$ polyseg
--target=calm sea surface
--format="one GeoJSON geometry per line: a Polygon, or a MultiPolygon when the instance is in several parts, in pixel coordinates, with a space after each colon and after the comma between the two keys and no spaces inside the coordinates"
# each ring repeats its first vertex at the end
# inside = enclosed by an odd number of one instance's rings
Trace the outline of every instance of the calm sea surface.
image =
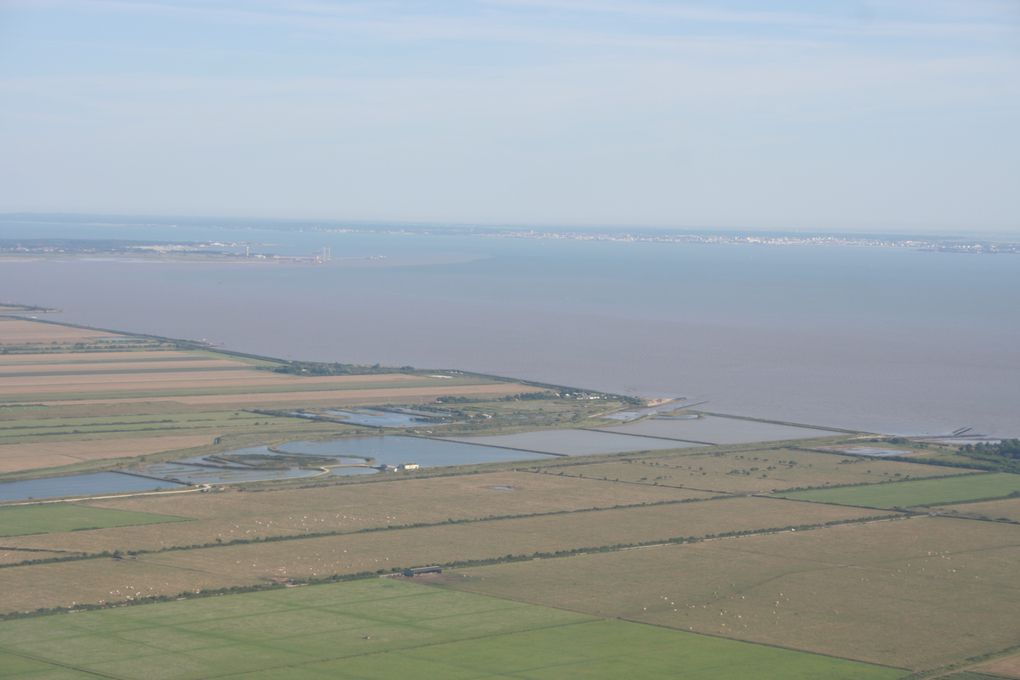
{"type": "Polygon", "coordinates": [[[203,227],[42,225],[0,221],[0,238],[88,237],[251,241],[264,251],[308,255],[329,244],[335,261],[322,265],[169,263],[98,260],[0,260],[0,299],[61,308],[60,320],[207,341],[239,350],[291,358],[468,369],[639,395],[674,395],[709,401],[704,409],[815,424],[911,434],[940,434],[966,425],[989,435],[1020,436],[1020,257],[950,254],[871,248],[620,243],[512,239],[475,236],[336,234],[203,227]]]}

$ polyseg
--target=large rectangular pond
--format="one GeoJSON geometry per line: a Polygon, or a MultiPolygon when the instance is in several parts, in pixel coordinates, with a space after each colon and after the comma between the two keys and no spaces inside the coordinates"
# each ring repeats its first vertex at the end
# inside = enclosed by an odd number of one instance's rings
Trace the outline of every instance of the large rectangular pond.
{"type": "MultiPolygon", "coordinates": [[[[508,450],[474,444],[395,435],[384,435],[375,437],[360,437],[344,438],[326,441],[297,441],[278,446],[277,450],[289,453],[300,453],[324,456],[360,456],[373,458],[376,465],[398,465],[411,463],[426,467],[450,466],[539,459],[548,457],[540,453],[508,450]]],[[[346,474],[358,468],[334,468],[333,474],[346,474]]]]}
{"type": "Polygon", "coordinates": [[[161,481],[134,475],[115,472],[99,472],[85,474],[71,475],[7,482],[0,482],[0,501],[14,501],[138,492],[177,488],[183,485],[167,481],[161,481]]]}
{"type": "Polygon", "coordinates": [[[600,428],[601,430],[622,434],[635,434],[717,444],[729,444],[804,439],[838,435],[842,433],[821,429],[777,424],[733,418],[710,416],[703,416],[696,419],[663,419],[653,418],[630,424],[600,428]]]}
{"type": "Polygon", "coordinates": [[[696,444],[645,437],[631,436],[610,432],[570,429],[527,432],[507,435],[497,435],[470,437],[458,437],[453,440],[478,445],[498,446],[561,455],[588,455],[651,450],[659,450],[695,447],[696,444]]]}
{"type": "Polygon", "coordinates": [[[408,410],[398,411],[391,411],[372,409],[354,409],[350,410],[324,410],[322,414],[350,424],[383,428],[405,428],[435,424],[443,421],[442,418],[427,413],[408,410]]]}

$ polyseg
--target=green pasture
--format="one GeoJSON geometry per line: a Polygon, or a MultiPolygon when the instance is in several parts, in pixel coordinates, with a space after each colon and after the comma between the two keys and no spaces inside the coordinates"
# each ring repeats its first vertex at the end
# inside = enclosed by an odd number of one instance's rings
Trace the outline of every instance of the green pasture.
{"type": "Polygon", "coordinates": [[[1020,475],[1007,473],[973,474],[957,476],[868,485],[798,491],[778,495],[791,499],[880,508],[927,506],[1004,497],[1015,493],[1020,494],[1020,475]]]}
{"type": "MultiPolygon", "coordinates": [[[[182,521],[186,518],[157,514],[109,509],[62,503],[0,507],[0,537],[7,537],[33,534],[52,533],[123,526],[153,524],[182,521]]],[[[0,669],[0,678],[4,674],[0,669]]]]}
{"type": "Polygon", "coordinates": [[[30,618],[0,623],[0,677],[21,679],[110,677],[151,680],[201,679],[228,676],[239,680],[288,679],[483,678],[706,678],[754,677],[763,680],[852,679],[890,679],[905,676],[904,671],[817,655],[658,628],[387,579],[370,580],[30,618]]]}

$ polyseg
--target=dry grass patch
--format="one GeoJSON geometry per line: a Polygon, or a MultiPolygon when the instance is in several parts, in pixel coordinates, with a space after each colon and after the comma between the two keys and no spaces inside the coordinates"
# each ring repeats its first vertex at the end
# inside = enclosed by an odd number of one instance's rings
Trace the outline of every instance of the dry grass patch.
{"type": "Polygon", "coordinates": [[[87,341],[102,338],[127,337],[106,332],[19,319],[0,319],[0,345],[12,345],[62,343],[87,341]]]}
{"type": "Polygon", "coordinates": [[[83,603],[123,602],[154,594],[175,594],[229,586],[234,580],[227,576],[130,559],[97,559],[84,561],[9,567],[0,569],[0,590],[4,595],[0,606],[4,613],[35,610],[41,608],[68,607],[83,603]]]}
{"type": "Polygon", "coordinates": [[[156,514],[186,516],[195,520],[184,524],[107,529],[7,539],[7,544],[25,548],[58,549],[95,553],[110,550],[154,549],[266,537],[328,532],[353,532],[361,529],[480,518],[651,503],[709,496],[695,492],[507,472],[482,474],[254,492],[228,491],[218,493],[136,497],[90,502],[91,506],[156,514]]]}
{"type": "Polygon", "coordinates": [[[1001,500],[971,503],[964,503],[935,507],[931,509],[941,514],[984,519],[1001,520],[1020,522],[1020,498],[1011,498],[1001,500]]]}
{"type": "MultiPolygon", "coordinates": [[[[421,564],[498,558],[508,554],[527,554],[650,541],[728,531],[737,531],[784,524],[792,519],[791,507],[765,508],[748,504],[769,502],[739,499],[661,506],[598,511],[408,529],[165,553],[138,558],[190,569],[234,575],[246,583],[278,577],[314,578],[334,574],[345,574],[421,564]],[[767,513],[765,517],[753,514],[759,511],[767,513]]],[[[830,512],[825,515],[836,520],[862,516],[863,513],[830,512]]],[[[799,519],[807,520],[810,513],[804,512],[799,519]]]]}
{"type": "Polygon", "coordinates": [[[5,364],[0,363],[0,376],[16,376],[31,373],[59,374],[63,375],[95,372],[99,373],[116,371],[121,372],[137,371],[141,372],[178,371],[190,369],[251,369],[250,365],[237,361],[227,359],[197,358],[186,360],[161,360],[104,362],[44,363],[37,364],[31,363],[5,364]]]}
{"type": "Polygon", "coordinates": [[[339,376],[301,377],[252,369],[234,370],[221,370],[166,372],[145,372],[121,374],[108,373],[36,376],[0,376],[0,396],[9,400],[28,395],[46,395],[111,392],[125,391],[136,392],[180,391],[237,388],[278,387],[301,389],[349,385],[363,386],[409,382],[423,382],[420,377],[400,374],[369,376],[339,376]]]}
{"type": "Polygon", "coordinates": [[[174,435],[151,437],[141,437],[50,442],[37,442],[0,445],[0,473],[6,473],[68,465],[88,461],[129,457],[208,445],[212,443],[214,436],[207,434],[194,435],[174,435]]]}
{"type": "Polygon", "coordinates": [[[318,405],[371,405],[389,403],[419,403],[432,401],[441,396],[498,396],[545,391],[541,388],[513,383],[492,383],[478,385],[411,387],[394,387],[383,389],[362,389],[272,392],[249,394],[220,394],[185,396],[147,397],[143,399],[97,399],[50,401],[42,401],[42,405],[91,405],[127,403],[141,401],[148,403],[170,402],[196,406],[239,407],[290,405],[297,403],[314,403],[318,405]]]}
{"type": "Polygon", "coordinates": [[[0,545],[0,565],[18,564],[33,560],[65,557],[67,553],[55,551],[35,550],[30,551],[14,549],[5,545],[0,545]]]}
{"type": "Polygon", "coordinates": [[[1020,603],[1020,527],[940,518],[916,518],[671,546],[471,569],[446,580],[453,587],[591,613],[915,669],[933,668],[1008,647],[1020,637],[1020,618],[1014,614],[1020,603]]]}
{"type": "Polygon", "coordinates": [[[552,474],[580,475],[603,479],[740,493],[764,493],[791,488],[870,483],[961,474],[961,469],[785,449],[743,452],[685,452],[663,456],[647,455],[602,463],[546,468],[546,472],[552,474]]]}
{"type": "MultiPolygon", "coordinates": [[[[147,579],[147,569],[160,574],[195,574],[209,582],[230,585],[258,584],[281,578],[318,578],[450,561],[496,559],[507,555],[582,549],[591,546],[662,540],[695,533],[749,530],[777,522],[817,521],[821,516],[813,506],[762,499],[729,499],[639,508],[596,511],[393,530],[156,553],[128,559],[124,581],[137,586],[144,584],[152,594],[172,594],[181,590],[181,580],[147,579]]],[[[16,587],[40,593],[56,580],[63,605],[109,599],[104,589],[110,581],[105,573],[90,575],[91,570],[103,573],[109,568],[105,559],[61,564],[32,575],[32,567],[11,567],[0,571],[0,588],[9,572],[17,572],[16,587]],[[64,586],[67,581],[80,583],[80,587],[64,586]]],[[[823,516],[846,520],[863,515],[859,510],[832,507],[823,516]]],[[[52,606],[56,599],[46,594],[44,600],[52,606]]]]}
{"type": "Polygon", "coordinates": [[[1020,654],[1016,654],[985,663],[971,669],[971,670],[982,673],[988,673],[1002,677],[1020,680],[1020,654]]]}
{"type": "Polygon", "coordinates": [[[46,353],[36,354],[0,354],[0,366],[31,364],[46,365],[88,363],[117,364],[121,362],[137,362],[147,360],[167,360],[173,358],[192,358],[196,356],[194,353],[174,350],[139,350],[133,351],[73,352],[46,353]]]}

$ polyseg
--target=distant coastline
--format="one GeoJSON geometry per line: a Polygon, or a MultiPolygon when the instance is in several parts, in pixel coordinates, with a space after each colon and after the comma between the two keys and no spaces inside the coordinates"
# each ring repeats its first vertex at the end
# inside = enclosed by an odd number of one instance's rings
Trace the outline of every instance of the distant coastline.
{"type": "Polygon", "coordinates": [[[214,241],[193,241],[159,238],[151,240],[137,240],[137,234],[162,228],[222,229],[239,232],[254,230],[298,233],[357,234],[388,236],[469,236],[496,239],[681,244],[742,245],[778,247],[830,246],[895,249],[964,254],[1020,254],[1020,239],[1008,234],[998,237],[965,237],[952,235],[882,234],[863,232],[645,228],[604,226],[596,227],[569,227],[504,225],[500,226],[424,223],[287,220],[228,218],[74,215],[0,213],[0,227],[39,225],[128,228],[135,229],[135,240],[74,238],[18,239],[0,236],[0,256],[23,255],[109,255],[229,261],[263,260],[313,263],[331,260],[329,251],[301,256],[273,254],[271,245],[242,238],[214,241]]]}

